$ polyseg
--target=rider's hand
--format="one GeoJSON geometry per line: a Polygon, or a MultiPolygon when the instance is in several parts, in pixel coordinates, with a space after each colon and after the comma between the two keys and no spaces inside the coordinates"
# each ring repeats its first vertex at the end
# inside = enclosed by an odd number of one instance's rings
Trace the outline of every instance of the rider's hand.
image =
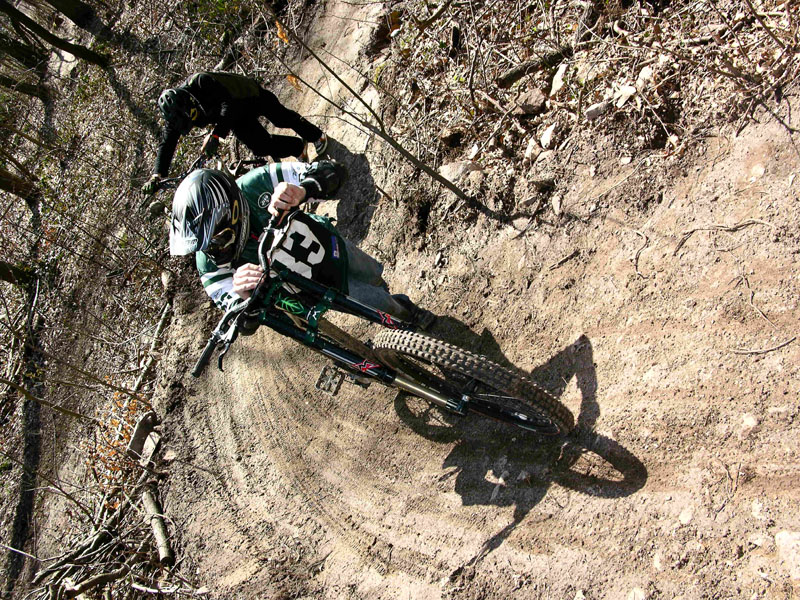
{"type": "Polygon", "coordinates": [[[153,195],[158,188],[158,185],[161,180],[161,176],[158,174],[153,174],[149,180],[144,184],[142,188],[142,192],[148,195],[153,195]]]}
{"type": "Polygon", "coordinates": [[[206,157],[210,158],[214,156],[219,146],[219,137],[212,132],[207,135],[202,146],[201,151],[206,157]]]}
{"type": "Polygon", "coordinates": [[[306,197],[306,190],[300,186],[281,181],[274,190],[268,210],[269,213],[276,217],[288,210],[299,205],[306,197]]]}
{"type": "Polygon", "coordinates": [[[264,272],[260,266],[252,263],[247,263],[237,268],[233,276],[233,291],[241,297],[245,299],[250,296],[251,290],[255,288],[264,272]]]}

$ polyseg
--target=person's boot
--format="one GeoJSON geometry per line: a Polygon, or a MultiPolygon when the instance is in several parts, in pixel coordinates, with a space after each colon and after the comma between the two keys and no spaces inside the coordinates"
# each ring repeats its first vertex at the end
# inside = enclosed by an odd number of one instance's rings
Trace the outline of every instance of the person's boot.
{"type": "Polygon", "coordinates": [[[413,312],[413,317],[412,324],[422,331],[428,331],[435,323],[438,317],[433,313],[423,308],[415,306],[413,312]]]}
{"type": "Polygon", "coordinates": [[[403,294],[395,294],[391,296],[410,313],[410,323],[418,329],[425,331],[432,327],[437,319],[435,314],[413,303],[407,295],[403,294]]]}
{"type": "Polygon", "coordinates": [[[318,140],[314,142],[314,146],[316,153],[316,157],[318,158],[326,152],[328,144],[328,139],[327,134],[323,133],[318,140]]]}

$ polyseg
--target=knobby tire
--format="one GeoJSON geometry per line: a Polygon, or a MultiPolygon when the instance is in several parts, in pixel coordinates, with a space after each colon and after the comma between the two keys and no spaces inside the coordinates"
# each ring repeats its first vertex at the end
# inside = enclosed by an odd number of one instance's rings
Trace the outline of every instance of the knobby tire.
{"type": "Polygon", "coordinates": [[[524,429],[547,435],[564,435],[572,429],[574,422],[571,412],[552,395],[521,373],[516,373],[495,363],[487,358],[423,334],[409,331],[386,331],[379,332],[374,341],[374,347],[389,365],[404,372],[424,385],[431,385],[446,393],[461,395],[464,387],[477,385],[494,393],[487,395],[467,393],[470,397],[468,409],[482,415],[516,425],[524,429]]]}

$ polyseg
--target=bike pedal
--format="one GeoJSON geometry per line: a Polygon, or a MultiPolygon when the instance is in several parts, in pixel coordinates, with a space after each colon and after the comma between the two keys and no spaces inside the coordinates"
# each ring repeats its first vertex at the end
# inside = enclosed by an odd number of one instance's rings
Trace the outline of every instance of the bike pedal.
{"type": "Polygon", "coordinates": [[[330,365],[325,365],[322,369],[314,388],[332,396],[336,396],[341,386],[345,376],[343,372],[330,365]]]}

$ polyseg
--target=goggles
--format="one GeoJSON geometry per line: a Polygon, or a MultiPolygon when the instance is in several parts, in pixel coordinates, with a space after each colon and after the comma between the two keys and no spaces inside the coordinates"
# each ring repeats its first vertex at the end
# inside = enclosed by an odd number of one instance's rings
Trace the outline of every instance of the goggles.
{"type": "Polygon", "coordinates": [[[205,251],[217,264],[225,264],[231,262],[234,256],[236,248],[236,234],[232,227],[225,226],[212,236],[205,251]]]}

